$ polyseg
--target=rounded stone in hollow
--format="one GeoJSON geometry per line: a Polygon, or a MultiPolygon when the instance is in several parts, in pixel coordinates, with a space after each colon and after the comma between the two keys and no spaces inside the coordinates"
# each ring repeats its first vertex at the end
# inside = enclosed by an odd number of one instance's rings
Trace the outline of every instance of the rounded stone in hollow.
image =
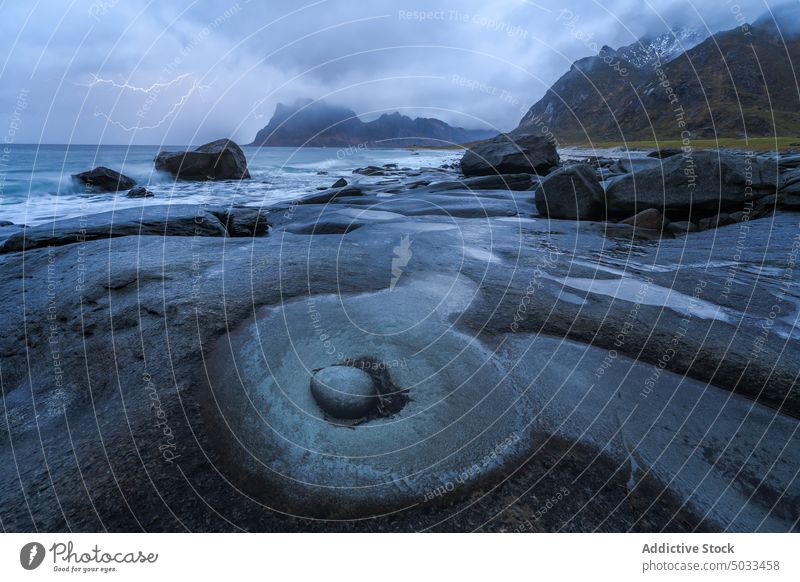
{"type": "Polygon", "coordinates": [[[350,366],[330,366],[317,371],[310,381],[310,388],[313,396],[320,408],[332,417],[346,419],[356,419],[367,415],[377,404],[377,392],[372,377],[364,371],[350,366]]]}

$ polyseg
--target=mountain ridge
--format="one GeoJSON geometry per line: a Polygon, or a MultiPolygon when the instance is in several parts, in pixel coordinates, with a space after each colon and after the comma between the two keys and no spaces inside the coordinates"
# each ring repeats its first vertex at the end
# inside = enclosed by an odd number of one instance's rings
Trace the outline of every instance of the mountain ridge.
{"type": "Polygon", "coordinates": [[[342,147],[362,144],[383,147],[424,146],[462,144],[494,136],[498,131],[475,129],[471,130],[452,126],[436,118],[413,118],[396,112],[383,114],[373,121],[363,122],[354,111],[348,108],[323,102],[305,99],[290,105],[279,103],[276,107],[275,112],[267,125],[259,131],[250,146],[309,147],[342,147]]]}
{"type": "MultiPolygon", "coordinates": [[[[783,25],[775,25],[775,19],[762,17],[752,25],[747,24],[715,34],[669,60],[658,59],[643,67],[638,67],[624,59],[626,46],[612,53],[619,62],[613,69],[597,55],[579,59],[527,112],[514,132],[521,133],[544,128],[557,140],[561,142],[667,140],[680,139],[766,137],[777,135],[800,135],[800,117],[797,113],[800,102],[797,80],[800,75],[800,35],[783,25]]],[[[791,22],[796,9],[773,11],[783,21],[791,22]]]]}

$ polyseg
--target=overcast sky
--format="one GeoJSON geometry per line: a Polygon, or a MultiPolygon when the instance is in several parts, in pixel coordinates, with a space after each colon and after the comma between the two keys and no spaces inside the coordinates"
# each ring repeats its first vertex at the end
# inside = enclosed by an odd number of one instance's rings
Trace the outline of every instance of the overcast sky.
{"type": "Polygon", "coordinates": [[[494,127],[504,131],[515,127],[523,114],[576,59],[591,54],[591,44],[621,46],[673,24],[692,25],[715,32],[753,21],[775,2],[764,0],[605,0],[567,0],[563,2],[494,1],[274,0],[136,2],[123,0],[48,1],[3,2],[0,23],[0,123],[9,124],[6,140],[21,143],[197,144],[228,135],[245,144],[268,122],[276,103],[309,97],[349,106],[366,119],[397,110],[413,116],[437,117],[464,127],[494,127]]]}

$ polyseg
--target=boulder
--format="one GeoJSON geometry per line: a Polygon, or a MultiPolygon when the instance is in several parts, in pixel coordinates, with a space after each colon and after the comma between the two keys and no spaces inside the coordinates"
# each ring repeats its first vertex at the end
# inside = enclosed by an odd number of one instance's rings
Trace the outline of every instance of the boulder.
{"type": "Polygon", "coordinates": [[[683,151],[679,148],[662,148],[651,152],[646,155],[649,157],[654,158],[663,159],[677,155],[683,151]]]}
{"type": "Polygon", "coordinates": [[[616,215],[629,216],[645,209],[654,208],[668,215],[686,216],[691,212],[700,213],[729,208],[739,210],[748,202],[774,192],[776,188],[776,178],[768,163],[755,159],[748,160],[744,157],[708,151],[698,151],[689,156],[672,156],[656,167],[637,170],[619,179],[609,186],[606,197],[609,213],[616,215]],[[748,179],[752,179],[752,192],[747,191],[748,179]]]}
{"type": "Polygon", "coordinates": [[[669,222],[662,213],[655,209],[647,209],[631,217],[621,221],[621,223],[630,225],[636,228],[641,228],[661,231],[668,222],[669,222]]]}
{"type": "Polygon", "coordinates": [[[241,148],[234,142],[228,139],[221,139],[201,146],[192,151],[174,152],[160,152],[155,159],[155,169],[170,173],[177,178],[189,180],[241,180],[250,178],[245,155],[241,148]]]}
{"type": "Polygon", "coordinates": [[[711,217],[701,219],[698,224],[700,230],[706,230],[728,225],[735,223],[734,219],[727,213],[721,213],[711,217]]]}
{"type": "Polygon", "coordinates": [[[543,175],[559,164],[559,157],[554,144],[544,136],[529,134],[501,134],[496,137],[476,144],[466,151],[460,162],[461,172],[468,176],[523,173],[543,175]]]}
{"type": "Polygon", "coordinates": [[[85,184],[88,190],[92,192],[114,192],[124,190],[129,190],[135,186],[134,180],[116,171],[100,165],[92,170],[80,173],[73,176],[77,180],[85,184]]]}
{"type": "Polygon", "coordinates": [[[677,235],[684,235],[689,233],[698,232],[698,228],[693,222],[687,221],[679,221],[675,222],[671,222],[666,225],[666,230],[671,233],[677,235]]]}
{"type": "Polygon", "coordinates": [[[332,184],[331,188],[342,188],[348,185],[348,181],[343,178],[339,178],[337,181],[332,184]]]}
{"type": "Polygon", "coordinates": [[[131,189],[127,192],[126,196],[130,198],[145,198],[154,197],[154,194],[152,192],[141,186],[139,186],[131,189]]]}
{"type": "Polygon", "coordinates": [[[596,220],[602,218],[605,212],[604,192],[598,181],[594,168],[586,164],[576,164],[559,169],[543,178],[535,193],[535,201],[537,209],[541,215],[559,219],[590,220],[596,220]]]}

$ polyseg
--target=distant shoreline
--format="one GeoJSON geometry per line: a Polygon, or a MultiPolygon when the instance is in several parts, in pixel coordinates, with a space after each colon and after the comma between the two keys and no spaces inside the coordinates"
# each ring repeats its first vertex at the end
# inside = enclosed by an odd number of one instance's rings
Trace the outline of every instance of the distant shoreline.
{"type": "MultiPolygon", "coordinates": [[[[800,151],[800,137],[796,136],[780,137],[730,138],[706,139],[699,139],[691,140],[690,145],[695,149],[713,149],[718,148],[765,152],[772,151],[784,151],[791,150],[800,151]]],[[[593,142],[581,141],[563,141],[558,144],[558,148],[607,149],[620,148],[632,150],[653,150],[667,148],[679,148],[685,145],[681,139],[664,140],[600,141],[593,142]]],[[[402,149],[415,150],[461,150],[471,147],[475,142],[465,144],[438,146],[408,146],[402,149]]]]}

